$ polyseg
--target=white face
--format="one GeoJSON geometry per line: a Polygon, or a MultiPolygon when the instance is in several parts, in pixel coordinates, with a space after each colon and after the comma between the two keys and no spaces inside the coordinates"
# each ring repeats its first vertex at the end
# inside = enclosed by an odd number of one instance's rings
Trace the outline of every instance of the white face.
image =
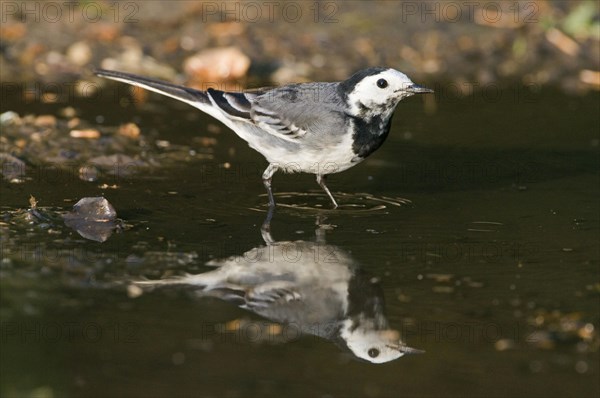
{"type": "Polygon", "coordinates": [[[388,362],[399,358],[406,354],[406,350],[410,351],[411,349],[401,346],[398,330],[366,330],[359,327],[352,332],[346,331],[342,331],[342,336],[348,346],[355,356],[373,363],[379,364],[388,362]]]}
{"type": "Polygon", "coordinates": [[[361,105],[371,110],[381,113],[382,109],[393,111],[398,102],[402,99],[415,94],[409,90],[414,84],[405,74],[393,69],[387,69],[377,74],[366,77],[355,86],[353,91],[348,96],[350,104],[355,107],[354,111],[358,114],[361,110],[361,105]]]}

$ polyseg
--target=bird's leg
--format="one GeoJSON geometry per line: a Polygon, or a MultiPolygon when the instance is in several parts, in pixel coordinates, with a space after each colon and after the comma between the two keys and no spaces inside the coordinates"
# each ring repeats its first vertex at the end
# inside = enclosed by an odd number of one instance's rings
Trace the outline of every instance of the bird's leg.
{"type": "Polygon", "coordinates": [[[319,175],[318,173],[316,178],[317,182],[320,186],[327,194],[332,202],[333,203],[334,209],[338,207],[338,205],[336,201],[328,188],[325,183],[326,177],[326,175],[319,175]]]}
{"type": "Polygon", "coordinates": [[[274,212],[275,207],[274,205],[269,207],[267,215],[261,227],[261,234],[266,244],[269,245],[273,243],[274,241],[271,236],[270,229],[270,225],[274,212]]]}
{"type": "Polygon", "coordinates": [[[270,220],[268,216],[267,218],[264,222],[261,228],[261,235],[266,245],[271,245],[275,242],[273,238],[272,237],[270,230],[270,220]]]}
{"type": "Polygon", "coordinates": [[[278,170],[278,167],[274,164],[271,163],[264,172],[262,177],[264,185],[267,191],[269,199],[269,207],[271,208],[275,207],[275,203],[274,198],[271,187],[271,183],[273,174],[278,170]]]}
{"type": "Polygon", "coordinates": [[[326,217],[322,217],[319,213],[316,218],[315,224],[316,226],[315,234],[316,242],[320,244],[326,244],[326,229],[328,229],[324,226],[324,222],[326,219],[326,217]]]}

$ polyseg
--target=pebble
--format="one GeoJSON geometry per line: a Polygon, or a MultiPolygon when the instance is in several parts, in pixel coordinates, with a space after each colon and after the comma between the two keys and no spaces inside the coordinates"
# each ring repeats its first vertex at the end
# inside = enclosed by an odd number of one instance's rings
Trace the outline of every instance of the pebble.
{"type": "Polygon", "coordinates": [[[78,174],[80,179],[87,182],[93,182],[97,181],[99,173],[98,169],[96,167],[88,165],[89,166],[82,166],[79,168],[79,172],[78,174]]]}
{"type": "Polygon", "coordinates": [[[52,127],[56,126],[57,121],[55,116],[51,115],[40,115],[35,118],[34,125],[40,127],[52,127]]]}
{"type": "Polygon", "coordinates": [[[496,341],[494,345],[495,349],[498,351],[504,351],[512,349],[515,347],[515,342],[511,339],[501,339],[497,341],[496,341]]]}
{"type": "Polygon", "coordinates": [[[77,112],[76,109],[70,106],[66,106],[68,107],[62,108],[59,112],[59,113],[62,117],[69,118],[74,118],[77,116],[77,112]]]}
{"type": "Polygon", "coordinates": [[[127,286],[127,294],[129,298],[136,298],[142,295],[143,294],[143,290],[138,286],[133,284],[127,286]]]}
{"type": "Polygon", "coordinates": [[[121,135],[131,138],[138,138],[140,135],[140,128],[134,123],[128,123],[120,126],[118,132],[121,135]]]}
{"type": "Polygon", "coordinates": [[[236,80],[246,76],[251,63],[250,58],[243,53],[238,47],[224,47],[204,50],[188,58],[184,62],[184,69],[186,73],[194,81],[205,83],[209,82],[211,83],[236,80]]]}
{"type": "Polygon", "coordinates": [[[21,120],[20,116],[16,112],[10,111],[8,111],[1,114],[0,115],[0,125],[4,126],[12,124],[20,124],[21,120]]]}
{"type": "Polygon", "coordinates": [[[76,117],[72,119],[71,119],[67,122],[67,126],[68,128],[73,129],[79,125],[80,123],[80,119],[76,117]]]}
{"type": "Polygon", "coordinates": [[[431,290],[435,293],[440,293],[447,294],[452,293],[454,292],[454,288],[450,286],[434,286],[431,290]]]}
{"type": "Polygon", "coordinates": [[[71,130],[69,134],[71,137],[76,138],[96,139],[100,137],[100,133],[98,130],[92,129],[85,129],[81,130],[71,130]]]}
{"type": "Polygon", "coordinates": [[[82,41],[78,41],[69,46],[66,53],[67,59],[72,63],[78,66],[83,66],[87,64],[91,61],[92,57],[92,51],[90,47],[86,42],[82,41]]]}
{"type": "Polygon", "coordinates": [[[432,279],[437,282],[443,283],[444,282],[450,282],[454,276],[453,274],[445,274],[432,273],[424,275],[429,279],[432,279]]]}

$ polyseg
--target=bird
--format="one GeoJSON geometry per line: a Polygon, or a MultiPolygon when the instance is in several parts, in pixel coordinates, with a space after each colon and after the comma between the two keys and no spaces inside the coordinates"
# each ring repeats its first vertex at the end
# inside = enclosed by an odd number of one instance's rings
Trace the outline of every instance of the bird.
{"type": "Polygon", "coordinates": [[[372,67],[358,71],[342,82],[315,82],[291,84],[273,88],[261,88],[240,92],[230,92],[209,88],[205,91],[195,89],[129,73],[102,69],[94,70],[97,76],[129,84],[182,101],[210,115],[231,129],[251,147],[264,156],[269,164],[261,176],[267,192],[269,209],[274,209],[275,203],[272,188],[272,176],[279,170],[290,173],[299,172],[315,174],[317,182],[330,199],[335,210],[338,204],[326,184],[327,175],[341,172],[358,164],[379,148],[388,136],[394,111],[401,100],[416,94],[433,93],[431,89],[413,83],[410,78],[400,71],[386,67],[372,67]]]}
{"type": "Polygon", "coordinates": [[[409,347],[400,339],[400,333],[390,327],[385,313],[384,296],[379,280],[369,276],[349,253],[338,246],[325,243],[324,239],[318,240],[274,241],[269,233],[262,230],[265,244],[251,249],[240,255],[211,260],[207,264],[215,269],[199,274],[192,274],[155,280],[134,280],[129,283],[146,290],[169,287],[182,289],[190,288],[201,298],[215,298],[228,302],[269,320],[282,324],[282,329],[319,337],[332,342],[356,359],[376,364],[390,362],[408,354],[424,353],[420,350],[409,347]]]}

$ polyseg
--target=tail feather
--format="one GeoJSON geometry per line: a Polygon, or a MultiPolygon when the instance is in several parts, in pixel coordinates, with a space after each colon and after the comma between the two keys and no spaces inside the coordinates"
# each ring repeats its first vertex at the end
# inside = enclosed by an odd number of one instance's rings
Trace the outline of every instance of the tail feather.
{"type": "Polygon", "coordinates": [[[98,76],[140,87],[187,103],[202,110],[206,110],[206,106],[210,106],[211,102],[206,92],[162,81],[133,74],[101,69],[99,69],[94,72],[98,76]]]}

